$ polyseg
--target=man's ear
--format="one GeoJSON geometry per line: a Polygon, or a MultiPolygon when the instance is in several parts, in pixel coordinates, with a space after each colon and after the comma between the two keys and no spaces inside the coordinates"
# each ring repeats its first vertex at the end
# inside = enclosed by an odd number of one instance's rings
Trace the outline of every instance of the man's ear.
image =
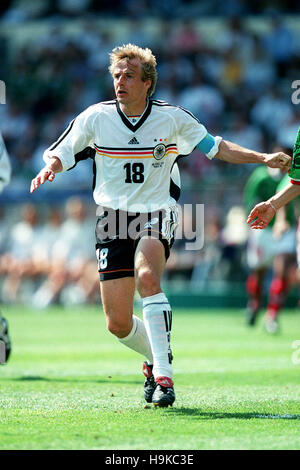
{"type": "Polygon", "coordinates": [[[152,84],[152,80],[150,79],[149,79],[144,82],[147,86],[147,93],[152,84]]]}

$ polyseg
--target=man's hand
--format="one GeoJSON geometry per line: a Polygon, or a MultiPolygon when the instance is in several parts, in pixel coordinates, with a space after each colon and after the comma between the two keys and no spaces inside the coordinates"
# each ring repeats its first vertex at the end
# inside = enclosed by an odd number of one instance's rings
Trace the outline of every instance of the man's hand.
{"type": "Polygon", "coordinates": [[[256,205],[252,210],[249,215],[247,219],[247,224],[251,223],[251,228],[256,229],[262,229],[266,228],[274,216],[276,211],[272,207],[269,201],[263,202],[256,205]]]}
{"type": "Polygon", "coordinates": [[[270,167],[273,168],[289,169],[292,160],[290,156],[282,152],[275,152],[277,153],[267,154],[265,158],[265,164],[270,167]]]}
{"type": "Polygon", "coordinates": [[[31,181],[30,192],[31,193],[32,193],[38,188],[40,184],[44,184],[47,180],[51,182],[53,181],[55,177],[55,173],[53,170],[46,166],[41,170],[35,178],[31,181]]]}
{"type": "Polygon", "coordinates": [[[51,158],[45,167],[40,171],[36,177],[32,180],[30,188],[30,193],[32,193],[38,188],[40,184],[44,184],[47,179],[50,183],[54,180],[55,176],[55,174],[62,171],[63,169],[62,163],[58,157],[51,157],[51,158]]]}

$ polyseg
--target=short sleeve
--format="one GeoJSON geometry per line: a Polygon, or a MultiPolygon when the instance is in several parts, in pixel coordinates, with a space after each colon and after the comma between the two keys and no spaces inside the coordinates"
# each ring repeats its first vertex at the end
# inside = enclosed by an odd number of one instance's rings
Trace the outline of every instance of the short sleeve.
{"type": "Polygon", "coordinates": [[[63,171],[65,171],[71,168],[76,164],[75,155],[83,150],[90,145],[93,145],[93,125],[95,117],[95,113],[92,106],[79,115],[72,121],[64,132],[55,143],[45,150],[43,157],[44,161],[47,163],[51,157],[58,157],[62,163],[63,171]]]}
{"type": "Polygon", "coordinates": [[[186,155],[190,154],[201,140],[207,135],[207,131],[205,127],[198,120],[193,114],[183,108],[177,107],[174,114],[176,122],[177,130],[177,143],[178,151],[179,155],[186,155]]]}

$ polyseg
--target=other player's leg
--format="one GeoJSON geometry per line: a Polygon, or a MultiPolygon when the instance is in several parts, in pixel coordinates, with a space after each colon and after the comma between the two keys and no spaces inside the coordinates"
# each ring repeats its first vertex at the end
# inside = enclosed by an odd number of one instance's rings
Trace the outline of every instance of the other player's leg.
{"type": "Polygon", "coordinates": [[[274,256],[274,251],[273,247],[274,243],[272,235],[272,230],[268,226],[266,229],[261,231],[257,230],[250,230],[247,246],[247,261],[249,268],[249,275],[247,279],[246,286],[248,298],[247,307],[247,321],[248,325],[253,326],[256,322],[259,311],[262,305],[263,286],[266,269],[271,263],[274,256]]]}
{"type": "Polygon", "coordinates": [[[273,268],[273,277],[269,288],[267,309],[265,317],[265,327],[268,333],[275,334],[279,328],[278,317],[280,312],[284,305],[285,299],[293,280],[295,276],[295,259],[294,255],[286,253],[277,255],[274,259],[273,268]]]}
{"type": "Polygon", "coordinates": [[[247,306],[247,323],[251,326],[255,325],[258,314],[261,307],[262,297],[263,284],[265,272],[265,268],[261,268],[251,272],[248,276],[246,282],[246,287],[248,299],[247,306]]]}

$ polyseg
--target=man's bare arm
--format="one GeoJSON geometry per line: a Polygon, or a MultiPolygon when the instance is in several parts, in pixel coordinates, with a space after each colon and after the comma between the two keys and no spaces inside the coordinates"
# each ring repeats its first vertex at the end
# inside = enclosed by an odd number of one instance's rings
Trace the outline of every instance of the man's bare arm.
{"type": "Polygon", "coordinates": [[[266,201],[256,205],[252,210],[248,216],[247,223],[251,223],[251,227],[254,229],[263,229],[267,227],[269,223],[275,215],[276,211],[288,203],[300,194],[300,185],[290,183],[286,187],[266,201]]]}
{"type": "Polygon", "coordinates": [[[51,182],[55,179],[55,174],[61,172],[63,168],[62,164],[59,158],[57,157],[52,157],[47,164],[38,174],[31,182],[30,191],[30,193],[32,193],[38,188],[40,184],[44,184],[47,179],[50,183],[51,182]]]}
{"type": "Polygon", "coordinates": [[[270,198],[270,200],[275,208],[277,212],[277,210],[282,207],[295,198],[299,195],[300,195],[300,185],[292,184],[294,183],[289,183],[287,186],[270,198]]]}
{"type": "Polygon", "coordinates": [[[270,154],[262,153],[247,149],[236,144],[225,140],[221,140],[218,151],[215,157],[221,160],[232,163],[236,164],[249,163],[256,163],[265,164],[270,167],[275,168],[289,168],[291,161],[291,157],[283,152],[278,152],[270,154]]]}

